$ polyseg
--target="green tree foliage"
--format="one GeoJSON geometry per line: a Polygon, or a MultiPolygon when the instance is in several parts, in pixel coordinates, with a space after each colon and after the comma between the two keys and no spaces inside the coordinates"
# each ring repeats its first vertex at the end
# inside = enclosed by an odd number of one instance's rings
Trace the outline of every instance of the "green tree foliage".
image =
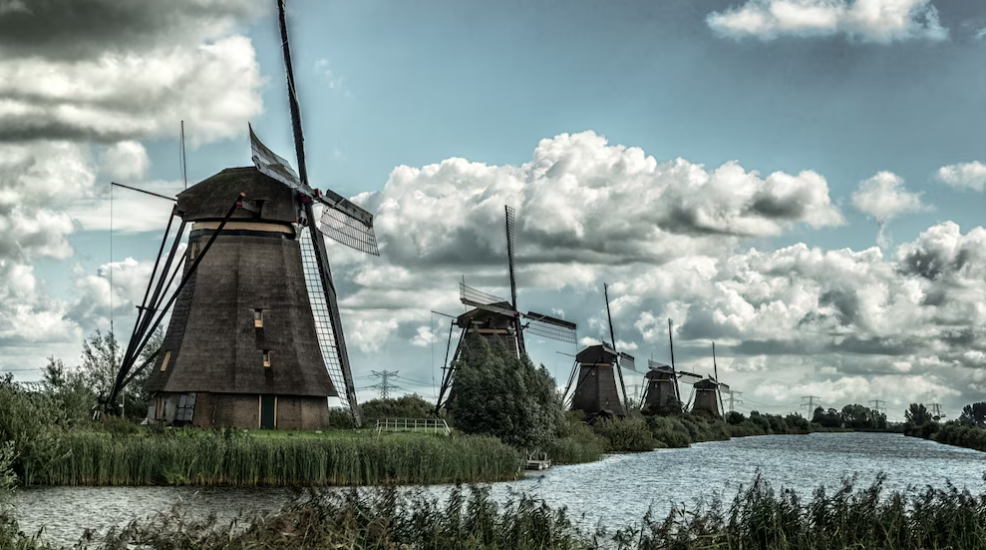
{"type": "Polygon", "coordinates": [[[886,415],[870,408],[857,404],[845,405],[840,414],[843,427],[856,430],[863,429],[885,429],[887,425],[886,415]]]}
{"type": "Polygon", "coordinates": [[[959,418],[959,422],[963,424],[976,426],[982,428],[986,427],[986,402],[978,402],[964,406],[959,418]]]}
{"type": "Polygon", "coordinates": [[[912,403],[905,412],[905,419],[904,434],[908,435],[926,438],[930,438],[939,430],[940,426],[937,421],[938,419],[934,417],[924,404],[912,403]]]}
{"type": "Polygon", "coordinates": [[[562,412],[553,380],[545,368],[536,369],[527,358],[517,359],[510,354],[505,347],[497,343],[491,344],[484,338],[474,334],[468,336],[459,359],[455,363],[455,376],[447,405],[456,428],[466,433],[494,435],[515,448],[526,450],[542,449],[555,437],[562,412]]]}
{"type": "Polygon", "coordinates": [[[832,408],[828,409],[827,411],[821,407],[817,407],[813,413],[811,422],[819,425],[825,428],[842,428],[842,417],[836,409],[832,408]]]}
{"type": "MultiPolygon", "coordinates": [[[[121,366],[125,348],[121,348],[112,331],[105,334],[98,330],[83,343],[82,363],[79,370],[83,381],[99,397],[108,398],[121,366]]],[[[125,415],[130,418],[143,418],[147,413],[146,402],[149,397],[143,389],[152,369],[152,363],[163,342],[163,331],[159,328],[152,335],[130,372],[135,376],[118,398],[125,406],[125,415]]]]}
{"type": "Polygon", "coordinates": [[[385,418],[429,418],[434,416],[435,405],[416,394],[409,394],[397,398],[385,399],[373,399],[361,404],[360,408],[364,422],[370,422],[385,418]]]}

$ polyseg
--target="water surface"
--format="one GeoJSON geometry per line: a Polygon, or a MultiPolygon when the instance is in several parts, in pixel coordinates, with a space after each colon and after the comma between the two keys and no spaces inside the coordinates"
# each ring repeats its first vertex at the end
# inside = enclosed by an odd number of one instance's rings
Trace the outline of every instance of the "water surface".
{"type": "MultiPolygon", "coordinates": [[[[512,493],[523,492],[540,497],[553,506],[567,506],[571,514],[590,527],[601,523],[612,529],[639,521],[650,507],[665,514],[673,502],[694,505],[719,495],[732,498],[741,484],[748,484],[758,471],[776,488],[791,488],[806,497],[819,485],[837,489],[844,478],[857,475],[859,484],[870,485],[881,471],[887,475],[887,490],[945,486],[946,480],[976,492],[986,492],[986,454],[895,434],[835,433],[803,436],[764,436],[696,444],[690,449],[659,450],[649,453],[609,456],[600,462],[553,468],[518,481],[493,484],[490,488],[495,499],[504,500],[512,493]]],[[[24,532],[33,533],[44,527],[44,539],[63,544],[75,543],[86,528],[100,530],[168,510],[177,503],[191,517],[204,517],[213,514],[228,520],[239,514],[276,510],[296,494],[288,488],[101,487],[52,487],[20,489],[16,499],[16,514],[24,532]]],[[[423,488],[439,497],[448,492],[448,485],[423,488]]]]}

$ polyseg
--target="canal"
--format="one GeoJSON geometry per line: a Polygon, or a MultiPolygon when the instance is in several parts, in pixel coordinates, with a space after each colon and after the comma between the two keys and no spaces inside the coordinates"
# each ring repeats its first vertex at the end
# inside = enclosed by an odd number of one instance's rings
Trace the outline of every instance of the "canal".
{"type": "MultiPolygon", "coordinates": [[[[790,488],[807,498],[818,485],[838,489],[846,477],[857,476],[857,485],[870,485],[881,471],[887,475],[886,490],[922,489],[927,486],[943,488],[948,481],[977,493],[986,492],[986,454],[895,434],[837,433],[802,436],[763,436],[697,444],[688,449],[661,450],[643,454],[613,455],[594,463],[553,468],[514,482],[493,484],[492,495],[500,501],[520,492],[538,496],[553,506],[567,506],[571,515],[590,528],[600,523],[611,529],[639,521],[649,508],[665,514],[674,502],[692,506],[718,496],[731,499],[742,484],[748,484],[758,472],[776,488],[790,488]]],[[[199,518],[213,514],[226,521],[238,515],[275,510],[291,499],[294,491],[284,488],[96,487],[52,487],[20,489],[16,498],[16,515],[23,531],[31,535],[44,527],[43,538],[54,543],[73,544],[87,528],[103,531],[109,527],[167,510],[178,503],[185,514],[199,518]]],[[[449,487],[442,486],[422,488],[440,497],[449,487]]]]}

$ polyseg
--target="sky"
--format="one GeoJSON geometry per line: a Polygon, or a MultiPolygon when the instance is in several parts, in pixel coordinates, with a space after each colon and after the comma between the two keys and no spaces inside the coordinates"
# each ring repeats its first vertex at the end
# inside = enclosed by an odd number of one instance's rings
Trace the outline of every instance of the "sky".
{"type": "MultiPolygon", "coordinates": [[[[986,72],[986,5],[964,0],[686,0],[603,2],[593,0],[361,2],[288,0],[288,19],[312,185],[344,194],[373,212],[381,257],[365,256],[328,241],[360,399],[375,397],[373,371],[397,371],[401,388],[433,399],[449,336],[448,320],[430,312],[460,313],[457,281],[508,297],[503,205],[517,208],[519,307],[574,320],[583,346],[607,336],[603,283],[608,283],[618,348],[635,355],[641,372],[649,359],[670,362],[667,319],[674,319],[675,366],[705,375],[713,372],[712,341],[721,380],[737,391],[737,411],[796,411],[806,395],[828,407],[882,400],[893,420],[912,402],[937,403],[953,418],[965,403],[986,400],[986,237],[979,218],[986,189],[986,72]]],[[[108,0],[0,0],[0,369],[32,381],[51,356],[76,366],[84,339],[98,330],[129,334],[170,210],[168,202],[109,186],[111,180],[173,196],[182,189],[178,129],[184,120],[189,186],[227,167],[249,165],[248,121],[272,150],[294,159],[274,1],[184,0],[151,3],[108,0]]],[[[577,347],[529,337],[528,352],[564,385],[577,347]]],[[[643,377],[630,371],[627,388],[634,393],[643,377]]]]}

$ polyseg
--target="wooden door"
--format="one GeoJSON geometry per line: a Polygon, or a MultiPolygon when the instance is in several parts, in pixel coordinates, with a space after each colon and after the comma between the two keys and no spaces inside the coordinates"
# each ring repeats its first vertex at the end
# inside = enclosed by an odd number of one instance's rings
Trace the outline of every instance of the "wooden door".
{"type": "Polygon", "coordinates": [[[276,396],[264,395],[260,399],[260,428],[275,428],[276,426],[275,416],[276,408],[276,396]]]}

